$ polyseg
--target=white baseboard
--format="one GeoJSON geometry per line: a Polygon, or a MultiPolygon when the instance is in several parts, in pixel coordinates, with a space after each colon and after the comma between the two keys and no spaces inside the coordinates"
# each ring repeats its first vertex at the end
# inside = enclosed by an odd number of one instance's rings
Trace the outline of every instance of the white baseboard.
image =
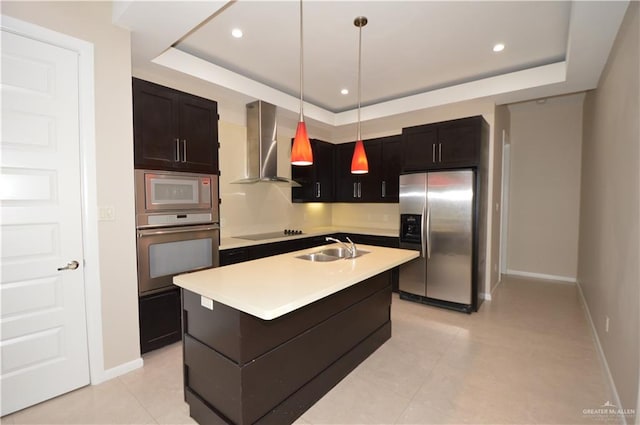
{"type": "Polygon", "coordinates": [[[571,277],[545,274],[528,272],[508,269],[505,274],[515,276],[532,278],[546,280],[555,281],[565,283],[571,283],[575,284],[577,282],[575,277],[571,277]]]}
{"type": "Polygon", "coordinates": [[[91,383],[93,385],[97,385],[101,383],[115,378],[130,372],[136,369],[143,367],[143,359],[140,357],[134,360],[117,366],[103,371],[101,375],[94,378],[91,383]]]}
{"type": "Polygon", "coordinates": [[[480,294],[480,297],[486,301],[490,301],[492,300],[492,296],[491,293],[485,292],[480,294]]]}
{"type": "MultiPolygon", "coordinates": [[[[596,330],[594,322],[590,313],[590,311],[579,282],[576,282],[581,301],[584,308],[585,314],[589,323],[596,346],[601,364],[604,367],[611,393],[614,398],[614,402],[620,409],[622,405],[610,369],[596,330]]],[[[627,425],[626,417],[623,415],[619,415],[619,419],[621,424],[627,425]]]]}

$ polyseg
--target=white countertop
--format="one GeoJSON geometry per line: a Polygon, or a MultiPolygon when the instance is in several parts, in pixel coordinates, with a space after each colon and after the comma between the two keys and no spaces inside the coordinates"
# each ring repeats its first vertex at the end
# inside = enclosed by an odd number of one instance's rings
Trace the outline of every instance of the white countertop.
{"type": "Polygon", "coordinates": [[[373,276],[418,257],[418,251],[363,245],[357,247],[370,252],[355,259],[341,259],[330,262],[313,262],[296,258],[300,254],[316,252],[326,247],[338,247],[337,243],[226,266],[176,276],[172,279],[176,285],[200,295],[265,320],[272,320],[330,295],[373,276]]]}
{"type": "Polygon", "coordinates": [[[399,237],[399,231],[397,230],[374,228],[355,227],[333,226],[327,226],[308,229],[304,229],[304,234],[300,235],[289,235],[271,239],[259,240],[258,241],[242,239],[237,237],[227,237],[221,239],[220,250],[251,246],[268,243],[325,235],[336,233],[346,233],[367,235],[393,237],[399,237]]]}

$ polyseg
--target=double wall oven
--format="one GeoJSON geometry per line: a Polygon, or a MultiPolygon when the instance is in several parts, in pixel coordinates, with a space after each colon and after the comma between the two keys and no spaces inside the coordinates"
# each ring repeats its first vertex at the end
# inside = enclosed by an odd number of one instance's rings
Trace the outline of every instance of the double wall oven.
{"type": "Polygon", "coordinates": [[[158,293],[172,288],[172,278],[177,274],[219,266],[219,240],[218,175],[135,169],[138,281],[139,295],[144,296],[158,293]]]}

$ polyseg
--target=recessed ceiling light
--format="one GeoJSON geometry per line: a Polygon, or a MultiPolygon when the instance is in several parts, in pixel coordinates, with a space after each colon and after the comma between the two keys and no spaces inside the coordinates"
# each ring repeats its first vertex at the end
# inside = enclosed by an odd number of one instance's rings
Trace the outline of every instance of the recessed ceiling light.
{"type": "Polygon", "coordinates": [[[243,37],[243,33],[241,29],[237,28],[234,28],[231,32],[232,36],[235,38],[241,38],[243,37]]]}
{"type": "Polygon", "coordinates": [[[340,91],[342,95],[347,95],[349,92],[349,90],[345,88],[340,91]]]}
{"type": "Polygon", "coordinates": [[[494,45],[493,50],[495,52],[500,52],[504,50],[505,46],[504,44],[500,43],[494,45]]]}

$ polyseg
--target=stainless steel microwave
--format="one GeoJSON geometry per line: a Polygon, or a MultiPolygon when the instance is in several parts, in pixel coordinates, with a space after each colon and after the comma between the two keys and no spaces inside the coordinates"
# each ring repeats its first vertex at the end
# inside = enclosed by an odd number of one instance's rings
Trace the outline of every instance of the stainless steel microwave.
{"type": "Polygon", "coordinates": [[[136,210],[136,224],[138,228],[144,227],[173,226],[186,224],[209,223],[219,223],[218,206],[218,175],[166,171],[135,169],[136,210]]]}

